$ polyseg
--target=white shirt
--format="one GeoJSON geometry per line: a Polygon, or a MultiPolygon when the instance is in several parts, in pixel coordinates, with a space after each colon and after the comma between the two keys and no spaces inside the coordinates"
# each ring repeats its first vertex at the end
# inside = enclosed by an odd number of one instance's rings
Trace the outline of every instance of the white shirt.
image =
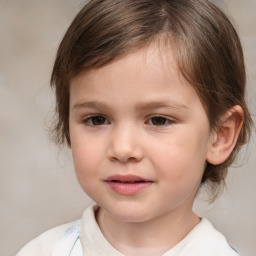
{"type": "MultiPolygon", "coordinates": [[[[83,215],[82,220],[66,224],[52,229],[44,233],[27,244],[16,256],[51,256],[64,255],[64,252],[59,253],[59,247],[63,251],[67,250],[67,255],[82,256],[125,256],[115,249],[106,239],[103,235],[95,219],[95,211],[99,206],[93,205],[86,209],[83,215]],[[72,238],[68,240],[70,244],[63,240],[63,235],[68,230],[73,234],[69,236],[72,238]],[[71,248],[72,253],[70,255],[68,249],[65,248],[71,248]],[[76,232],[80,229],[80,235],[76,232]],[[78,227],[77,229],[73,227],[78,227]]],[[[212,224],[207,219],[202,218],[201,222],[179,243],[161,256],[239,256],[228,244],[224,236],[214,228],[212,224]]]]}

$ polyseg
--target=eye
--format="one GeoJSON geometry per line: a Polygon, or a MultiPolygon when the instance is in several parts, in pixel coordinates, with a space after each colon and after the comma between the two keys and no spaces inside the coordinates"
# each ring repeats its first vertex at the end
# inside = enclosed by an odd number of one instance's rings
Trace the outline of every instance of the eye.
{"type": "Polygon", "coordinates": [[[151,125],[160,126],[164,126],[170,124],[172,121],[171,120],[161,116],[153,116],[155,117],[151,117],[149,121],[149,122],[151,125]]]}
{"type": "Polygon", "coordinates": [[[92,116],[84,120],[84,123],[86,123],[92,126],[98,126],[102,125],[109,124],[109,121],[104,117],[99,115],[97,116],[92,116]]]}

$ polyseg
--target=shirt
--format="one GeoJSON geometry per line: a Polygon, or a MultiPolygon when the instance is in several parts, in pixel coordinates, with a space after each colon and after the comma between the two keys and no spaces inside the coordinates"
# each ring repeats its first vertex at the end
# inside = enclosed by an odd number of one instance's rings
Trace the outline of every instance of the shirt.
{"type": "MultiPolygon", "coordinates": [[[[57,254],[59,250],[66,250],[67,255],[73,256],[125,256],[113,247],[106,239],[102,233],[95,219],[95,212],[99,207],[96,205],[92,205],[86,209],[81,220],[56,227],[44,233],[27,244],[16,256],[62,256],[64,253],[57,254]],[[72,239],[68,240],[72,243],[68,245],[63,236],[67,230],[72,239]]],[[[216,230],[210,222],[206,218],[202,218],[199,224],[181,241],[175,246],[161,256],[239,256],[229,245],[223,234],[216,230]]]]}

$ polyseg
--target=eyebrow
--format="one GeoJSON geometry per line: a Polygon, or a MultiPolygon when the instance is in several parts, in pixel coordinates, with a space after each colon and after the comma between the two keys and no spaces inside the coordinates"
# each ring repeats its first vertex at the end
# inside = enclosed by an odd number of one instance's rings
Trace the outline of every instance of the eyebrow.
{"type": "MultiPolygon", "coordinates": [[[[148,102],[138,102],[135,107],[137,109],[135,110],[142,111],[151,110],[160,108],[175,109],[180,110],[178,109],[185,110],[189,110],[189,107],[183,104],[180,104],[174,101],[150,101],[148,102]]],[[[111,109],[111,108],[106,102],[100,101],[88,101],[86,102],[77,103],[72,107],[72,111],[73,110],[81,108],[103,109],[111,109]]]]}
{"type": "Polygon", "coordinates": [[[107,103],[103,102],[95,101],[89,101],[87,102],[83,102],[74,104],[74,107],[73,105],[72,110],[82,108],[102,108],[107,109],[109,108],[107,103]]]}
{"type": "Polygon", "coordinates": [[[168,100],[170,101],[156,101],[144,102],[140,102],[136,104],[136,109],[141,110],[141,111],[155,109],[159,108],[176,109],[189,110],[189,107],[183,104],[180,104],[174,101],[168,100]]]}

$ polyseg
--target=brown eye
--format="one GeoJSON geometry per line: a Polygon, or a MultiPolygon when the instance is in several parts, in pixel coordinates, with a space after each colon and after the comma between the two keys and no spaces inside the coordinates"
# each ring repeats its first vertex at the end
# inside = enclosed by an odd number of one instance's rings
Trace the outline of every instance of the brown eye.
{"type": "Polygon", "coordinates": [[[160,116],[155,116],[157,117],[152,117],[151,119],[151,123],[154,125],[158,126],[162,126],[165,125],[169,123],[169,120],[165,118],[160,116]]]}
{"type": "Polygon", "coordinates": [[[103,125],[106,124],[106,120],[107,122],[106,118],[105,118],[101,116],[94,116],[90,118],[88,119],[90,120],[88,120],[91,125],[95,125],[95,126],[99,125],[103,125]]]}

